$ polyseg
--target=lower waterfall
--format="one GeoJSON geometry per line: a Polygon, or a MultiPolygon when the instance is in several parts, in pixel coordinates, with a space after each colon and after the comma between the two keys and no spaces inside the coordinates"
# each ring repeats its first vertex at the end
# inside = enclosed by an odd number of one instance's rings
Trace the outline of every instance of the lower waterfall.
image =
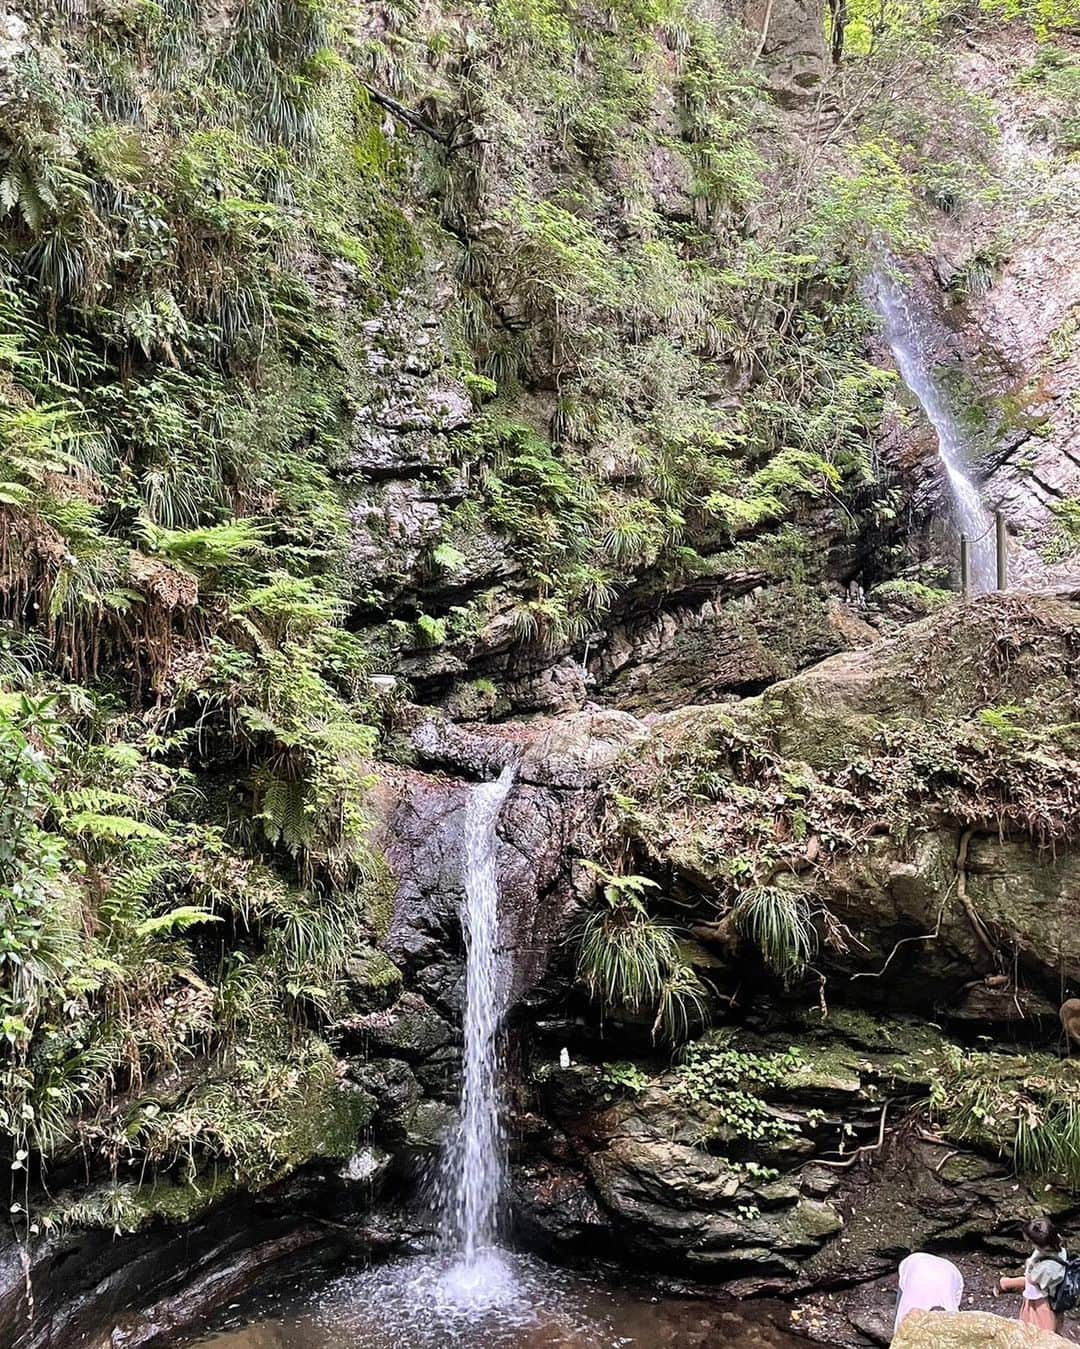
{"type": "Polygon", "coordinates": [[[480,1270],[479,1263],[494,1244],[504,1180],[504,1142],[500,1120],[497,1031],[503,1010],[503,983],[498,946],[497,820],[514,781],[514,768],[506,767],[495,781],[473,786],[466,805],[463,835],[464,902],[462,920],[466,951],[463,1076],[458,1125],[445,1152],[441,1187],[442,1229],[449,1250],[459,1256],[465,1277],[480,1270]]]}

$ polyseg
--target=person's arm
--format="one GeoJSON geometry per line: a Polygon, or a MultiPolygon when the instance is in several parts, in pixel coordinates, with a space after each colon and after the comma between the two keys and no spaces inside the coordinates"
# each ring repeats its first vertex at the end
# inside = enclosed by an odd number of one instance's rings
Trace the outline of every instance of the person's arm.
{"type": "Polygon", "coordinates": [[[1014,1292],[1023,1291],[1027,1280],[1023,1276],[1015,1277],[1003,1276],[999,1281],[999,1290],[1002,1292],[1014,1292]]]}

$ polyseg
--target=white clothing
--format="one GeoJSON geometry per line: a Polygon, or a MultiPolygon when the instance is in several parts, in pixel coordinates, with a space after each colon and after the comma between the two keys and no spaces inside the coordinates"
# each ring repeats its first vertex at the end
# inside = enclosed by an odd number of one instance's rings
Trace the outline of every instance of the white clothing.
{"type": "Polygon", "coordinates": [[[899,1266],[899,1287],[900,1293],[894,1326],[894,1332],[908,1313],[914,1309],[928,1310],[941,1309],[952,1313],[959,1310],[964,1288],[964,1280],[958,1268],[950,1261],[928,1253],[916,1252],[905,1258],[899,1266]]]}

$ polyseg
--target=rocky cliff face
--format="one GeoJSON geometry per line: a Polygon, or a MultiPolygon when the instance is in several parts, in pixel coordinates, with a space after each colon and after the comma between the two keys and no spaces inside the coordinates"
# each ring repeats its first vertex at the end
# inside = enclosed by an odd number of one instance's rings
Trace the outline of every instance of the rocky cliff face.
{"type": "MultiPolygon", "coordinates": [[[[981,33],[957,58],[957,77],[985,103],[998,137],[989,161],[988,191],[966,203],[947,202],[934,228],[935,243],[925,271],[921,304],[938,319],[938,370],[967,433],[988,504],[1004,511],[1013,540],[1013,576],[1027,585],[1076,579],[1075,541],[1070,523],[1079,488],[1075,391],[1080,357],[1075,338],[1077,304],[1075,123],[1070,110],[1075,96],[1076,39],[1066,34],[1042,42],[1019,30],[981,33]]],[[[932,445],[921,461],[932,470],[932,445]]]]}
{"type": "MultiPolygon", "coordinates": [[[[753,699],[656,715],[646,721],[600,712],[499,734],[421,730],[416,738],[458,766],[521,752],[524,775],[574,785],[574,806],[553,831],[551,811],[527,785],[504,824],[508,845],[522,838],[522,815],[533,815],[540,839],[571,829],[562,867],[575,852],[611,856],[660,883],[658,906],[686,932],[685,956],[705,981],[714,1029],[691,1040],[671,1066],[642,1017],[610,1009],[602,1022],[568,983],[573,960],[556,940],[544,982],[530,994],[513,1203],[524,1234],[567,1259],[587,1259],[600,1245],[633,1265],[749,1291],[843,1287],[885,1277],[906,1250],[927,1245],[977,1255],[1026,1207],[1072,1208],[1068,1161],[1049,1164],[1049,1179],[1016,1180],[1010,1162],[1021,1158],[1016,1112],[1028,1111],[1050,1140],[1052,1111],[1080,1087],[1073,1065],[1054,1058],[1060,990],[1080,978],[1075,897],[1075,707],[1080,607],[1068,597],[987,598],[954,608],[860,652],[836,656],[753,699]],[[789,963],[746,918],[746,898],[771,888],[808,926],[803,963],[789,963]],[[577,765],[592,758],[601,771],[582,777],[577,765]],[[574,1063],[558,1067],[564,1045],[574,1063]]],[[[850,1322],[830,1316],[827,1334],[851,1339],[874,1329],[853,1301],[850,1322]]],[[[505,874],[507,915],[530,911],[512,861],[505,874]]],[[[567,890],[549,917],[548,940],[570,933],[567,890]]],[[[551,884],[542,860],[535,880],[551,884]]]]}
{"type": "MultiPolygon", "coordinates": [[[[989,21],[951,67],[951,31],[906,44],[889,24],[833,69],[819,12],[805,5],[494,6],[281,4],[80,7],[7,16],[0,31],[0,730],[5,814],[4,1131],[20,1181],[0,1303],[19,1345],[58,1344],[122,1301],[176,1292],[175,1224],[207,1247],[197,1286],[213,1295],[216,1250],[248,1266],[298,1249],[392,1250],[430,1225],[412,1202],[458,1097],[461,996],[461,817],[470,784],[513,758],[518,781],[499,828],[517,1215],[522,1233],[569,1258],[588,1258],[598,1237],[625,1261],[740,1289],[797,1291],[877,1277],[906,1242],[990,1240],[1017,1203],[1011,1165],[1048,1178],[1063,1209],[1077,1180],[1063,1126],[1077,1084],[1051,1056],[1061,981],[1080,977],[1075,936],[1076,602],[1069,596],[1073,431],[1066,33],[1052,47],[989,21]],[[882,237],[916,272],[956,394],[984,448],[977,466],[1028,552],[1063,593],[943,608],[952,550],[931,451],[897,399],[858,283],[882,237]],[[607,904],[619,923],[643,921],[664,953],[655,995],[599,1000],[579,953],[583,929],[607,904]],[[1026,173],[1047,145],[1045,194],[1018,217],[1008,249],[984,186],[1026,173]],[[996,148],[971,92],[990,93],[1004,133],[996,148]],[[1046,1123],[1037,1143],[1001,1123],[1046,1123]]],[[[168,1308],[128,1327],[131,1344],[154,1338],[168,1308]]]]}

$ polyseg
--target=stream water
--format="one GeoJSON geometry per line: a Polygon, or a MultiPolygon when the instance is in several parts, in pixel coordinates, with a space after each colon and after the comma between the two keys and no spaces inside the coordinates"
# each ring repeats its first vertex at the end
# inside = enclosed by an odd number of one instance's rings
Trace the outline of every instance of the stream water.
{"type": "Polygon", "coordinates": [[[910,389],[936,433],[939,456],[950,488],[957,531],[967,535],[970,545],[972,591],[979,594],[996,588],[996,550],[993,518],[983,504],[978,490],[967,472],[967,449],[964,435],[932,377],[933,364],[925,324],[913,301],[909,287],[884,269],[872,275],[870,286],[875,305],[883,320],[884,335],[904,384],[910,389]]]}
{"type": "Polygon", "coordinates": [[[709,1300],[651,1296],[641,1291],[582,1277],[530,1257],[502,1253],[506,1290],[513,1290],[500,1305],[469,1306],[447,1294],[445,1255],[383,1265],[325,1284],[319,1290],[266,1296],[224,1309],[215,1326],[187,1346],[218,1349],[631,1349],[798,1349],[806,1344],[772,1321],[766,1308],[743,1309],[709,1300]]]}

